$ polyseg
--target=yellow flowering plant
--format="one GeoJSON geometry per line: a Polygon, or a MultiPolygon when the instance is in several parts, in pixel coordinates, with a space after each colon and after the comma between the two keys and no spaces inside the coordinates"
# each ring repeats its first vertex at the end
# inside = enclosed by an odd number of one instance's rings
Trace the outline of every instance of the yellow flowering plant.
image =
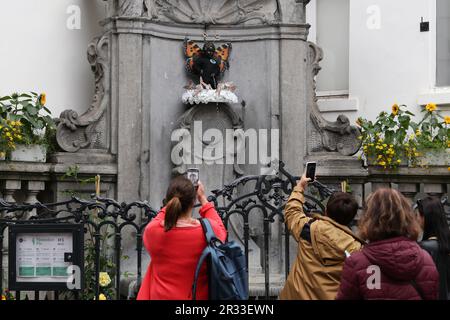
{"type": "MultiPolygon", "coordinates": [[[[94,237],[90,228],[88,228],[88,232],[90,235],[85,241],[85,289],[82,294],[82,300],[95,300],[95,286],[97,279],[99,284],[99,292],[100,300],[104,300],[111,299],[115,296],[114,283],[111,279],[115,277],[116,264],[109,255],[110,251],[112,248],[108,243],[109,239],[115,234],[108,232],[100,235],[99,241],[100,239],[102,249],[98,258],[99,269],[107,271],[101,271],[96,280],[96,261],[97,257],[95,249],[94,237]]],[[[92,214],[92,219],[97,220],[94,211],[92,214]]]]}
{"type": "Polygon", "coordinates": [[[46,102],[46,97],[45,93],[39,94],[32,92],[23,94],[14,93],[8,96],[0,97],[0,153],[7,153],[13,150],[17,144],[47,144],[52,133],[56,127],[55,123],[51,116],[51,111],[45,106],[46,102]]]}
{"type": "Polygon", "coordinates": [[[413,123],[412,125],[419,149],[423,151],[425,149],[445,149],[450,147],[449,143],[450,131],[450,116],[443,117],[437,110],[436,104],[430,103],[423,108],[422,112],[424,115],[421,121],[417,124],[413,123]]]}
{"type": "Polygon", "coordinates": [[[15,300],[15,298],[13,294],[11,294],[11,292],[7,289],[5,289],[3,293],[1,295],[1,300],[15,300]]]}
{"type": "Polygon", "coordinates": [[[17,144],[22,142],[23,140],[22,123],[19,121],[12,121],[4,118],[0,118],[0,157],[4,158],[8,152],[15,150],[17,144]]]}
{"type": "Polygon", "coordinates": [[[400,105],[394,104],[391,109],[391,113],[381,112],[374,122],[359,118],[357,123],[361,128],[362,133],[361,138],[364,157],[375,164],[386,169],[392,169],[407,162],[412,166],[418,165],[419,159],[423,154],[426,149],[443,149],[450,148],[450,127],[450,117],[444,117],[440,115],[435,104],[430,103],[423,108],[423,117],[419,123],[415,123],[410,117],[416,116],[406,109],[407,105],[400,105]]]}
{"type": "Polygon", "coordinates": [[[377,117],[375,122],[360,118],[358,119],[357,123],[361,128],[362,135],[361,136],[363,152],[364,157],[370,162],[385,169],[392,169],[408,162],[416,162],[418,155],[416,141],[407,135],[412,129],[413,123],[411,117],[415,115],[407,110],[405,105],[400,105],[394,104],[391,109],[391,113],[381,112],[377,117]]]}

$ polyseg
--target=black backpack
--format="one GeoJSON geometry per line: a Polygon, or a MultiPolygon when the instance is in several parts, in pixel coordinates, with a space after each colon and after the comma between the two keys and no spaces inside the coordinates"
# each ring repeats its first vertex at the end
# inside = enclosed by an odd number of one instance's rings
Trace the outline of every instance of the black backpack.
{"type": "Polygon", "coordinates": [[[199,273],[203,263],[207,258],[208,272],[209,294],[209,300],[248,300],[248,273],[245,255],[242,249],[234,241],[223,243],[219,240],[215,234],[208,219],[200,219],[206,239],[207,246],[202,253],[198,262],[195,273],[192,291],[192,298],[196,301],[196,292],[199,273]]]}

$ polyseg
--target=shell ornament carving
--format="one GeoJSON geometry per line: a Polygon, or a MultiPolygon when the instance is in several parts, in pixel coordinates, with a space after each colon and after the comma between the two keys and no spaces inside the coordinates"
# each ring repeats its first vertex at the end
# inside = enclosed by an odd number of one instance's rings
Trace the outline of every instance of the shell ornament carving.
{"type": "Polygon", "coordinates": [[[199,24],[270,24],[279,21],[279,5],[277,0],[143,0],[123,0],[119,2],[117,13],[120,16],[141,16],[148,17],[155,21],[178,23],[199,24]]]}

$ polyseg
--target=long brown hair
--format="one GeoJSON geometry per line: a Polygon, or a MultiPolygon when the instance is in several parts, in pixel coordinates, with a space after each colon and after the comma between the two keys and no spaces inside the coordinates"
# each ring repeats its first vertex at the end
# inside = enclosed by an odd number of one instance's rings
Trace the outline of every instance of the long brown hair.
{"type": "Polygon", "coordinates": [[[166,212],[165,219],[164,223],[165,231],[171,230],[176,224],[181,215],[184,213],[194,205],[196,194],[195,188],[190,180],[183,176],[179,176],[172,180],[168,189],[167,192],[165,201],[167,201],[166,208],[166,212]]]}
{"type": "Polygon", "coordinates": [[[367,202],[367,206],[364,214],[359,223],[359,230],[360,236],[364,239],[372,242],[400,236],[406,237],[412,240],[417,240],[420,232],[420,227],[414,213],[411,205],[405,197],[398,191],[394,189],[382,188],[373,193],[369,198],[367,202]]]}

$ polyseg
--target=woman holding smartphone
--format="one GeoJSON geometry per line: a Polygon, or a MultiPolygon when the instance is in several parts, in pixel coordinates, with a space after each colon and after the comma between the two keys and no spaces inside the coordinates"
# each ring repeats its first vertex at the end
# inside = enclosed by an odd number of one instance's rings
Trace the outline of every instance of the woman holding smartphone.
{"type": "MultiPolygon", "coordinates": [[[[189,179],[183,176],[179,176],[172,181],[168,189],[166,197],[167,204],[145,229],[143,237],[144,244],[151,257],[151,261],[136,300],[192,300],[192,288],[195,270],[200,256],[206,246],[206,242],[203,230],[199,221],[191,217],[196,198],[201,203],[200,214],[202,218],[208,218],[219,240],[225,241],[228,233],[212,203],[208,202],[203,184],[199,181],[197,189],[189,179]]],[[[199,276],[196,299],[201,300],[208,300],[208,284],[206,263],[202,268],[199,276]]]]}

